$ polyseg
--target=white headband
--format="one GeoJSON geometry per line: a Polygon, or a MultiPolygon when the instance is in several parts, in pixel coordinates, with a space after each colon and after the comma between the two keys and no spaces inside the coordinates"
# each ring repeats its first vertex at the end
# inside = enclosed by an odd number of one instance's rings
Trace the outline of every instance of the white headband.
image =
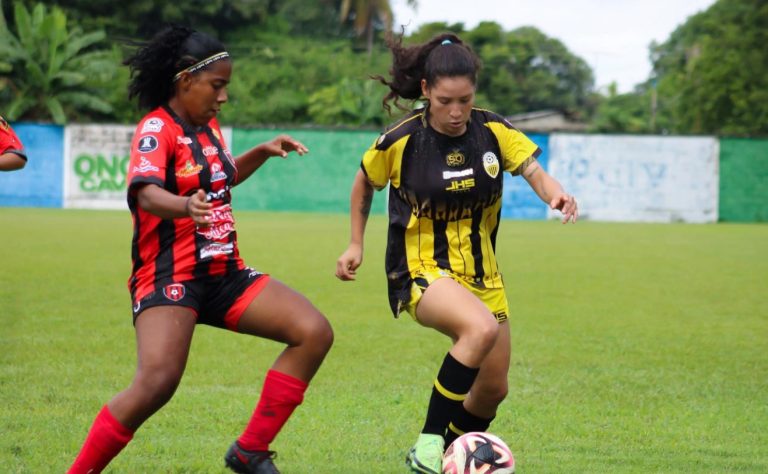
{"type": "Polygon", "coordinates": [[[200,61],[199,62],[180,71],[173,77],[173,83],[180,79],[181,75],[185,72],[192,73],[207,66],[216,61],[230,57],[227,51],[218,53],[200,61]]]}

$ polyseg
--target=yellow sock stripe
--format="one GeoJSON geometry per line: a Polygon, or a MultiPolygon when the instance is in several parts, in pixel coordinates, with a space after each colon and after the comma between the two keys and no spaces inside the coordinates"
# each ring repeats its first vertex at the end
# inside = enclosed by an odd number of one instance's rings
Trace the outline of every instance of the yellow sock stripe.
{"type": "Polygon", "coordinates": [[[457,394],[452,392],[448,390],[440,384],[439,380],[435,379],[434,385],[440,394],[449,399],[455,401],[462,401],[466,399],[467,394],[457,394]]]}
{"type": "Polygon", "coordinates": [[[448,428],[451,431],[456,434],[460,436],[465,434],[465,432],[459,429],[451,422],[450,421],[448,428]]]}

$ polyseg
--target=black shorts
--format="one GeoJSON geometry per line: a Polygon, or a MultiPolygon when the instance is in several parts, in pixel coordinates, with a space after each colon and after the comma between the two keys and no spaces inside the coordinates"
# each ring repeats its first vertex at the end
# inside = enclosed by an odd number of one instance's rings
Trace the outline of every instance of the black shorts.
{"type": "Polygon", "coordinates": [[[240,318],[247,307],[261,291],[269,280],[269,275],[261,273],[251,268],[247,268],[221,276],[215,276],[177,282],[169,282],[164,285],[156,285],[160,289],[146,296],[137,302],[132,294],[134,325],[139,314],[149,308],[157,306],[181,306],[190,308],[196,313],[197,323],[231,330],[235,331],[240,318]]]}

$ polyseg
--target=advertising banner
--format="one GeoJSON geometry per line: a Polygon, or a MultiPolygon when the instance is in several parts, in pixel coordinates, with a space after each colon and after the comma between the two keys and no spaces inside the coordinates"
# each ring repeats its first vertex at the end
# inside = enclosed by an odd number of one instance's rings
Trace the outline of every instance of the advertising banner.
{"type": "MultiPolygon", "coordinates": [[[[693,137],[553,134],[550,138],[549,172],[561,182],[566,190],[577,197],[582,217],[594,220],[636,222],[688,222],[695,223],[716,222],[718,218],[718,141],[712,137],[693,137]]],[[[559,217],[560,213],[548,211],[550,217],[559,217]]]]}
{"type": "MultiPolygon", "coordinates": [[[[126,177],[130,155],[130,145],[135,129],[134,125],[71,125],[66,128],[65,137],[64,170],[64,207],[73,208],[127,209],[126,192],[126,177]]],[[[225,126],[222,130],[226,143],[231,144],[232,129],[225,126]]]]}

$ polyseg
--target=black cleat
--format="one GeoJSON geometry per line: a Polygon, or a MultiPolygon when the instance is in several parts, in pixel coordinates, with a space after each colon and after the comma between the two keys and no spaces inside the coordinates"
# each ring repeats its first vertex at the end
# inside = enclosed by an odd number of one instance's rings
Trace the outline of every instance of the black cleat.
{"type": "Polygon", "coordinates": [[[278,455],[273,451],[248,451],[241,448],[239,444],[235,441],[228,450],[225,456],[225,466],[235,472],[243,474],[280,474],[279,470],[275,467],[272,460],[278,455]]]}

